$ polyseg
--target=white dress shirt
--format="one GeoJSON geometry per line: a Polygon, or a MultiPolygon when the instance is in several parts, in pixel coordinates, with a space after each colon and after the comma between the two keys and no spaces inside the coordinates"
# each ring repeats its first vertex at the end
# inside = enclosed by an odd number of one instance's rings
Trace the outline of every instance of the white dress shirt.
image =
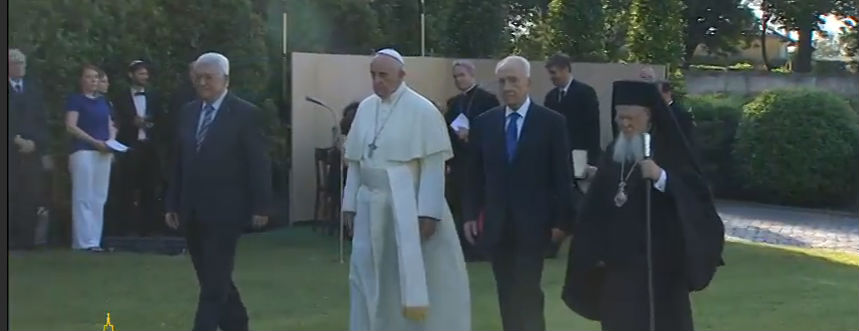
{"type": "Polygon", "coordinates": [[[527,97],[525,101],[518,109],[514,110],[509,107],[511,106],[506,106],[505,117],[505,132],[511,118],[509,115],[515,112],[519,114],[520,118],[517,123],[517,137],[521,140],[521,131],[531,104],[530,97],[527,97]]]}
{"type": "MultiPolygon", "coordinates": [[[[211,104],[214,109],[213,120],[216,118],[219,111],[222,103],[224,99],[228,92],[228,90],[226,90],[211,104]]],[[[198,133],[203,123],[204,118],[204,114],[207,103],[205,100],[201,104],[202,111],[198,121],[197,131],[198,133]]]]}
{"type": "Polygon", "coordinates": [[[573,80],[572,77],[563,88],[559,88],[558,98],[558,102],[561,102],[564,97],[566,97],[566,95],[573,80]]]}
{"type": "Polygon", "coordinates": [[[10,78],[9,77],[9,81],[13,88],[13,91],[22,92],[23,92],[23,79],[21,78],[16,79],[10,78]]]}
{"type": "Polygon", "coordinates": [[[664,169],[661,172],[659,179],[653,183],[653,187],[661,192],[665,192],[666,188],[667,178],[667,174],[664,169]]]}
{"type": "MultiPolygon", "coordinates": [[[[136,93],[141,92],[145,92],[145,88],[139,88],[131,87],[130,91],[137,115],[142,118],[146,119],[147,110],[146,95],[136,95],[136,93]]],[[[143,127],[138,130],[138,140],[143,141],[147,139],[147,135],[143,127]]]]}

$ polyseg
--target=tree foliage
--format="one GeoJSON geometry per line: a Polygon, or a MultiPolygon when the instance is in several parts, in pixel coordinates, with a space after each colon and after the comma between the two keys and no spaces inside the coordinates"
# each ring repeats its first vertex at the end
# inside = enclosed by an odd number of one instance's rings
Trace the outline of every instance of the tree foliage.
{"type": "Polygon", "coordinates": [[[602,0],[552,0],[549,5],[549,9],[547,18],[550,29],[549,44],[553,50],[566,53],[577,61],[589,61],[593,62],[604,61],[606,57],[605,51],[604,16],[602,0]]]}
{"type": "Polygon", "coordinates": [[[796,31],[799,35],[796,55],[793,64],[793,71],[798,72],[810,72],[812,68],[813,37],[814,31],[819,31],[821,26],[824,22],[822,16],[830,13],[840,16],[846,16],[856,18],[856,2],[851,0],[758,0],[753,3],[760,3],[763,11],[772,15],[774,21],[784,26],[790,30],[796,31]]]}
{"type": "Polygon", "coordinates": [[[419,6],[419,1],[415,0],[375,0],[370,3],[377,14],[379,19],[379,25],[382,32],[382,41],[384,44],[379,47],[395,47],[402,54],[408,56],[415,56],[420,55],[421,47],[420,41],[421,32],[419,6]]]}
{"type": "Polygon", "coordinates": [[[682,57],[683,51],[683,35],[685,27],[685,21],[682,16],[684,5],[683,0],[632,0],[629,11],[630,26],[627,38],[627,42],[629,49],[629,59],[633,62],[678,65],[682,57]]]}
{"type": "Polygon", "coordinates": [[[445,56],[476,58],[483,57],[497,57],[509,41],[505,36],[506,32],[505,25],[507,21],[507,7],[494,0],[471,0],[469,1],[453,1],[452,7],[449,13],[444,34],[446,41],[443,48],[445,56]]]}
{"type": "Polygon", "coordinates": [[[616,61],[628,58],[628,50],[625,50],[626,42],[629,29],[629,10],[632,0],[603,0],[604,8],[604,40],[607,59],[610,61],[616,61]]]}
{"type": "Polygon", "coordinates": [[[749,41],[752,36],[745,33],[754,29],[756,21],[753,11],[741,0],[686,0],[686,8],[685,13],[686,25],[684,61],[687,65],[698,45],[703,44],[710,53],[718,55],[727,55],[738,51],[738,47],[749,41]]]}

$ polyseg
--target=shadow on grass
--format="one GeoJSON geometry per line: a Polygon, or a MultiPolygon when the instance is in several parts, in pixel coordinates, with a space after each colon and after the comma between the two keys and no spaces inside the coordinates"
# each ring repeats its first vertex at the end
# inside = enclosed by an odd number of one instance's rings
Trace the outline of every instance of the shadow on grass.
{"type": "MultiPolygon", "coordinates": [[[[105,312],[111,312],[112,323],[122,330],[190,330],[197,294],[197,284],[189,258],[125,253],[95,255],[61,250],[51,250],[10,257],[10,327],[16,330],[45,330],[96,329],[103,326],[105,312]]],[[[809,249],[783,248],[756,244],[728,243],[725,255],[727,265],[720,270],[710,288],[693,296],[697,330],[759,330],[858,329],[859,323],[857,296],[859,292],[859,255],[809,249]]],[[[349,302],[348,263],[339,264],[337,238],[315,233],[306,228],[285,228],[276,231],[246,235],[241,241],[236,262],[235,280],[251,316],[251,328],[265,330],[342,330],[347,328],[349,302]]],[[[552,330],[599,330],[599,324],[579,318],[562,304],[560,293],[567,259],[562,256],[546,262],[543,284],[546,300],[547,326],[552,330]]],[[[491,269],[487,263],[468,264],[471,283],[473,330],[497,330],[501,327],[491,269]]]]}

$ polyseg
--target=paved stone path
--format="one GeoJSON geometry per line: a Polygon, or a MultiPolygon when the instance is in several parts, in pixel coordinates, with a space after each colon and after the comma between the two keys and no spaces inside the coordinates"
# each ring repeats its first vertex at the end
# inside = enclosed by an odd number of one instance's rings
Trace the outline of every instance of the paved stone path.
{"type": "Polygon", "coordinates": [[[812,248],[823,248],[850,252],[859,254],[859,216],[830,212],[770,206],[737,202],[717,201],[717,209],[725,224],[726,235],[730,238],[737,238],[756,242],[812,248]]]}

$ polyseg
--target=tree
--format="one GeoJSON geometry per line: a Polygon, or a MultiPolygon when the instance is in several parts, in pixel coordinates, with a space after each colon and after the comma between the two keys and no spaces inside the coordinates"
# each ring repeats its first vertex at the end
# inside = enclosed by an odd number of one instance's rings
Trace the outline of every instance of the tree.
{"type": "Polygon", "coordinates": [[[686,29],[684,59],[684,65],[688,65],[698,45],[703,44],[711,54],[726,55],[738,52],[738,46],[744,43],[747,38],[745,32],[750,30],[755,24],[755,17],[751,8],[747,6],[740,0],[686,0],[685,16],[686,20],[686,29]]]}
{"type": "Polygon", "coordinates": [[[839,42],[843,50],[844,54],[850,58],[848,65],[848,67],[853,73],[859,72],[859,22],[848,24],[848,27],[842,27],[841,34],[839,38],[839,42]]]}
{"type": "Polygon", "coordinates": [[[420,55],[421,47],[420,43],[421,29],[420,25],[419,0],[374,0],[369,3],[378,16],[382,37],[385,44],[375,48],[386,47],[394,47],[405,56],[413,56],[420,55]]]}
{"type": "Polygon", "coordinates": [[[543,10],[538,6],[527,7],[518,3],[511,3],[508,18],[508,32],[512,37],[510,52],[531,59],[541,59],[546,57],[550,53],[549,38],[551,34],[551,29],[548,24],[543,10]]]}
{"type": "Polygon", "coordinates": [[[483,57],[494,57],[499,55],[509,41],[506,37],[507,8],[494,0],[470,0],[468,1],[455,1],[450,11],[446,24],[445,35],[447,40],[444,45],[445,55],[456,57],[478,58],[483,57]]]}
{"type": "Polygon", "coordinates": [[[629,59],[634,62],[675,65],[680,63],[683,53],[683,40],[685,25],[685,21],[682,16],[684,5],[682,0],[632,0],[629,12],[630,28],[627,36],[629,51],[629,59]]]}
{"type": "Polygon", "coordinates": [[[627,35],[629,31],[629,10],[632,0],[604,0],[604,39],[607,59],[611,61],[616,61],[627,58],[628,54],[623,51],[626,45],[627,35]]]}
{"type": "Polygon", "coordinates": [[[606,57],[605,51],[604,18],[602,0],[552,0],[549,5],[549,9],[547,18],[550,29],[549,44],[553,50],[566,53],[578,61],[604,61],[606,57]]]}
{"type": "Polygon", "coordinates": [[[810,72],[812,68],[812,56],[813,48],[812,44],[814,31],[820,31],[820,26],[823,22],[822,16],[831,13],[840,16],[847,16],[856,17],[856,0],[767,0],[762,2],[763,11],[773,14],[773,20],[789,29],[797,32],[799,36],[797,46],[797,53],[793,63],[793,71],[798,72],[810,72]]]}
{"type": "Polygon", "coordinates": [[[842,53],[841,46],[838,39],[831,35],[826,34],[828,35],[817,39],[814,46],[815,50],[814,54],[816,58],[836,58],[840,57],[842,53]]]}

